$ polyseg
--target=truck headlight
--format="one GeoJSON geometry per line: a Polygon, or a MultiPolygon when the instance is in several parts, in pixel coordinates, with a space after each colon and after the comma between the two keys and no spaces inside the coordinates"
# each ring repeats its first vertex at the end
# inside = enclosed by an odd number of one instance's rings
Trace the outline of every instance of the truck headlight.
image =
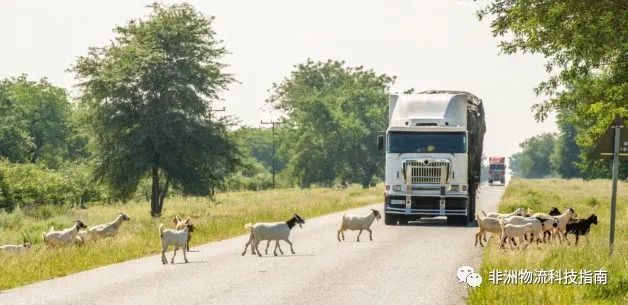
{"type": "Polygon", "coordinates": [[[451,185],[449,189],[451,191],[459,191],[461,190],[461,186],[459,185],[451,185]]]}
{"type": "Polygon", "coordinates": [[[401,190],[401,185],[393,185],[393,191],[395,191],[400,192],[401,190]]]}

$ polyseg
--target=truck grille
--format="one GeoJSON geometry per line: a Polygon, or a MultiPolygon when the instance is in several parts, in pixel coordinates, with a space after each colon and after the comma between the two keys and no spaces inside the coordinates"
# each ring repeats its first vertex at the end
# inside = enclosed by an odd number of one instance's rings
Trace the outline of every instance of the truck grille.
{"type": "MultiPolygon", "coordinates": [[[[428,160],[424,161],[414,160],[409,160],[404,162],[403,171],[410,175],[412,185],[413,184],[443,184],[447,183],[449,177],[450,163],[448,160],[428,160]],[[409,166],[409,173],[408,171],[409,166]]],[[[408,182],[406,176],[406,183],[408,182]]]]}

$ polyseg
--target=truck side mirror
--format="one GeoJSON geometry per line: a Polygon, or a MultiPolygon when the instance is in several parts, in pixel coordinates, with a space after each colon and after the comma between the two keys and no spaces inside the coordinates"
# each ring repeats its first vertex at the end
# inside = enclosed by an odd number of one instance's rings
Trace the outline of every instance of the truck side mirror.
{"type": "Polygon", "coordinates": [[[384,136],[383,134],[379,134],[377,140],[377,144],[378,150],[382,150],[384,147],[384,136]]]}

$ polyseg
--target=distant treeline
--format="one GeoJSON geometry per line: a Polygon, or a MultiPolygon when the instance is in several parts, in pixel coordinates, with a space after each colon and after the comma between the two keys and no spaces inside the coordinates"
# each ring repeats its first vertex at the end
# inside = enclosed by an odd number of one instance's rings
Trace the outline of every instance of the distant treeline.
{"type": "MultiPolygon", "coordinates": [[[[607,160],[599,160],[588,147],[583,149],[576,142],[577,132],[573,125],[559,120],[559,133],[546,133],[527,139],[520,144],[521,151],[510,157],[510,165],[513,175],[526,178],[541,178],[550,177],[595,179],[600,178],[608,180],[611,176],[611,162],[607,160]]],[[[626,179],[628,175],[628,162],[621,162],[619,171],[621,179],[626,179]]]]}

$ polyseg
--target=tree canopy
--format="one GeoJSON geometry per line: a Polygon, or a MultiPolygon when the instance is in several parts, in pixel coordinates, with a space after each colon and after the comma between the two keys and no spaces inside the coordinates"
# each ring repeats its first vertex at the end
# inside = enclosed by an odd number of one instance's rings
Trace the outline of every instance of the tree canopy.
{"type": "Polygon", "coordinates": [[[187,4],[163,5],[153,3],[151,15],[144,19],[136,19],[114,29],[116,38],[107,46],[90,48],[88,55],[79,58],[72,69],[76,74],[83,92],[81,100],[89,109],[95,152],[97,177],[110,185],[120,198],[130,197],[141,178],[148,175],[152,178],[151,213],[156,216],[161,213],[164,198],[171,183],[180,187],[184,193],[203,195],[210,194],[212,186],[221,183],[225,176],[234,170],[238,160],[236,145],[228,136],[225,121],[214,118],[211,112],[211,105],[234,79],[231,75],[224,72],[225,65],[219,61],[227,51],[216,38],[212,25],[214,18],[203,15],[187,4]]]}
{"type": "Polygon", "coordinates": [[[60,162],[68,158],[70,151],[68,140],[71,134],[71,128],[70,118],[72,109],[65,90],[54,86],[45,79],[37,81],[30,81],[23,75],[18,77],[5,79],[0,82],[0,157],[6,157],[10,162],[29,163],[40,163],[46,166],[54,168],[58,167],[60,162]]]}
{"type": "Polygon", "coordinates": [[[289,156],[288,170],[306,187],[313,183],[331,185],[337,179],[348,182],[357,182],[368,188],[373,177],[382,169],[383,159],[376,146],[377,133],[386,129],[387,117],[388,90],[395,78],[360,67],[348,67],[344,62],[331,60],[320,62],[308,61],[303,64],[297,65],[291,75],[280,83],[273,86],[273,92],[268,102],[287,116],[284,126],[282,150],[289,156]]]}
{"type": "Polygon", "coordinates": [[[499,46],[507,54],[518,52],[540,53],[548,59],[546,67],[551,76],[536,88],[537,93],[549,96],[548,100],[534,107],[536,118],[540,120],[545,119],[549,111],[554,110],[566,114],[571,118],[571,122],[578,132],[578,142],[581,147],[590,147],[616,115],[628,116],[628,2],[624,0],[556,0],[552,1],[538,0],[515,1],[509,0],[495,0],[478,12],[479,18],[492,17],[491,24],[494,36],[505,37],[499,46]]]}

